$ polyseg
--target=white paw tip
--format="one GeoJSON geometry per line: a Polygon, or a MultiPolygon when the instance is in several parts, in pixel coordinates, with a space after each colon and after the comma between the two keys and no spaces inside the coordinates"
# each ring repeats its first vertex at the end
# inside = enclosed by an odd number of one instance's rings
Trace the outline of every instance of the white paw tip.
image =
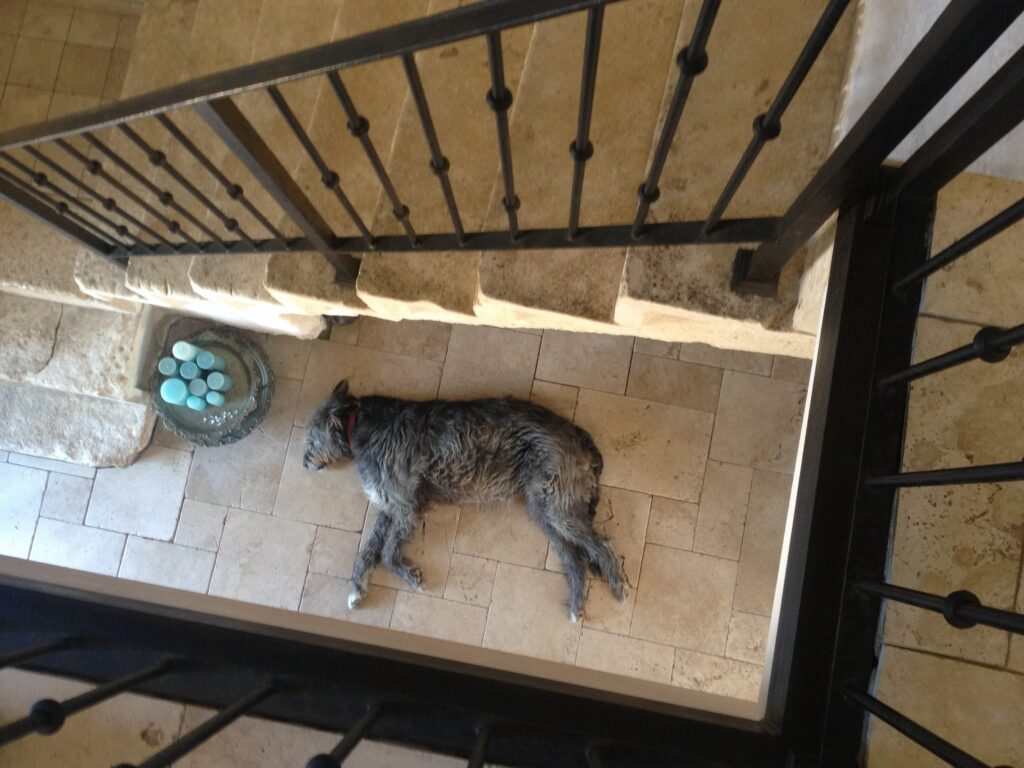
{"type": "Polygon", "coordinates": [[[577,623],[578,621],[578,617],[577,613],[571,611],[570,615],[570,619],[572,623],[577,623]]]}
{"type": "Polygon", "coordinates": [[[348,597],[347,602],[349,609],[355,608],[361,602],[362,598],[357,592],[351,592],[348,597]]]}

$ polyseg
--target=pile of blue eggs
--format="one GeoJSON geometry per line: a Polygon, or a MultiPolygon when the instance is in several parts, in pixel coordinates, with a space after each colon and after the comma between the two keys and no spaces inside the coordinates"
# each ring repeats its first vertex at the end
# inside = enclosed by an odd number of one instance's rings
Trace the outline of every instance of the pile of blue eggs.
{"type": "Polygon", "coordinates": [[[185,341],[177,341],[172,348],[172,356],[162,358],[158,364],[158,370],[165,377],[160,387],[160,396],[167,404],[187,407],[196,411],[203,411],[209,406],[222,407],[235,383],[225,372],[226,364],[223,357],[185,341]]]}

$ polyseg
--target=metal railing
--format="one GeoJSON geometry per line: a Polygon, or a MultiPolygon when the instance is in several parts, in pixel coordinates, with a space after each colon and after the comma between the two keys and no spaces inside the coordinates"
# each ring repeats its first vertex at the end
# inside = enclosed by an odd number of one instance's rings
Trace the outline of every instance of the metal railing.
{"type": "MultiPolygon", "coordinates": [[[[247,163],[281,207],[311,233],[296,243],[338,256],[349,246],[401,247],[535,247],[547,241],[581,247],[647,238],[743,238],[766,241],[736,258],[735,283],[744,290],[770,290],[778,267],[837,208],[839,215],[786,556],[766,713],[758,723],[645,703],[490,670],[139,604],[116,603],[78,591],[55,594],[38,585],[0,579],[0,598],[11,629],[0,633],[0,667],[9,664],[92,680],[98,688],[69,701],[40,703],[22,720],[0,729],[0,742],[31,730],[45,732],[82,709],[126,689],[214,706],[221,712],[142,764],[167,765],[246,712],[346,733],[331,754],[312,757],[313,768],[339,765],[363,737],[389,739],[465,757],[473,767],[485,762],[542,766],[659,765],[837,767],[862,765],[870,717],[880,718],[952,766],[983,766],[978,760],[874,696],[883,605],[890,600],[939,614],[963,632],[978,624],[1022,634],[1024,618],[963,590],[939,596],[890,583],[887,569],[899,488],[1024,480],[1024,463],[1013,459],[993,465],[902,471],[910,382],[959,365],[1000,364],[1024,338],[1022,327],[983,329],[970,344],[915,364],[912,357],[923,282],[1023,216],[1018,202],[935,256],[930,252],[937,193],[1024,118],[1024,55],[1017,53],[898,170],[882,168],[884,159],[1023,11],[1024,1],[953,0],[780,220],[709,220],[647,226],[646,216],[695,77],[702,71],[719,2],[705,0],[690,43],[678,56],[680,73],[631,226],[578,227],[578,193],[591,147],[588,123],[602,23],[601,2],[491,2],[317,49],[165,91],[93,113],[94,124],[119,125],[150,162],[175,178],[164,157],[121,123],[183,105],[196,110],[247,163]],[[241,116],[231,97],[242,90],[269,89],[301,72],[330,78],[353,132],[373,159],[367,126],[346,94],[337,69],[386,56],[401,56],[453,224],[452,233],[418,235],[394,186],[387,194],[406,233],[392,238],[339,238],[321,231],[319,216],[241,116]],[[502,75],[500,31],[578,9],[588,13],[578,126],[573,144],[574,181],[567,229],[542,232],[518,229],[513,168],[505,118],[511,96],[502,75]],[[463,232],[447,167],[414,60],[419,48],[476,35],[487,35],[508,225],[505,232],[463,232]]],[[[4,192],[44,217],[125,243],[110,255],[166,250],[110,218],[122,209],[116,199],[89,222],[76,197],[19,161],[0,173],[4,192]],[[45,205],[33,182],[53,195],[45,205]]],[[[812,38],[764,118],[718,203],[719,216],[778,121],[824,40],[812,38]]],[[[70,118],[1,136],[5,151],[92,130],[70,118]]],[[[204,248],[243,252],[247,238],[224,212],[222,243],[202,242],[204,248]]],[[[844,3],[830,2],[814,33],[827,37],[844,3]]],[[[331,169],[317,162],[307,148],[339,202],[344,198],[331,169]]],[[[240,206],[247,199],[222,172],[218,181],[240,206]]],[[[188,219],[162,185],[152,184],[165,206],[188,219]]],[[[377,160],[382,187],[391,184],[377,160]]]]}

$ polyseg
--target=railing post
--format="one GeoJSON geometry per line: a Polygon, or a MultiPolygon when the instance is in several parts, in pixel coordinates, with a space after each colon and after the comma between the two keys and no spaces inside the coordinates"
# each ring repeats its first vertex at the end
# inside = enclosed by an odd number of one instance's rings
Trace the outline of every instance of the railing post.
{"type": "Polygon", "coordinates": [[[252,125],[229,97],[194,105],[196,111],[242,162],[254,177],[294,222],[317,250],[336,268],[338,281],[354,283],[358,273],[359,261],[350,256],[336,253],[333,246],[334,236],[329,226],[252,125]]]}

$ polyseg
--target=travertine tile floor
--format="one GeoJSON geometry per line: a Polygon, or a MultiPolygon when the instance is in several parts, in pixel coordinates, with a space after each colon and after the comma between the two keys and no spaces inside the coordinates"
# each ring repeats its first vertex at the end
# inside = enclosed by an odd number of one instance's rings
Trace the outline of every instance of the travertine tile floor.
{"type": "Polygon", "coordinates": [[[89,469],[14,455],[0,466],[0,488],[8,489],[0,518],[0,553],[378,626],[747,699],[757,696],[809,368],[806,361],[617,337],[416,322],[392,323],[366,318],[332,329],[331,339],[306,342],[278,336],[264,340],[279,381],[269,416],[256,432],[232,447],[192,449],[159,427],[152,445],[130,469],[89,469]],[[344,605],[355,554],[374,517],[350,464],[314,474],[301,468],[303,427],[311,411],[343,376],[356,394],[380,393],[417,398],[511,395],[537,400],[590,431],[604,455],[603,496],[597,520],[624,559],[632,594],[624,605],[615,602],[601,582],[591,583],[584,621],[574,624],[566,616],[567,588],[544,538],[517,503],[492,507],[435,505],[406,554],[424,568],[424,590],[419,594],[378,568],[365,606],[351,611],[344,605]]]}

